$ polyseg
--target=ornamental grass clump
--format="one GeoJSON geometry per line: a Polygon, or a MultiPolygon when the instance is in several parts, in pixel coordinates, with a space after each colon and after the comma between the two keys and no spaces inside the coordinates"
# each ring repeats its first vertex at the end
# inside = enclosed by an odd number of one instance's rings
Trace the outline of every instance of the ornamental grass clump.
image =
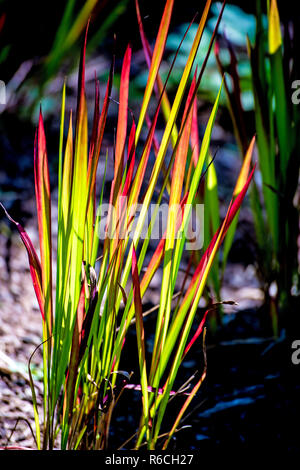
{"type": "MultiPolygon", "coordinates": [[[[167,0],[165,6],[153,52],[149,49],[149,75],[137,122],[129,113],[128,103],[132,49],[127,46],[122,65],[118,102],[118,115],[114,148],[114,175],[110,189],[108,212],[104,219],[103,210],[105,173],[102,178],[99,198],[96,189],[98,160],[109,157],[103,145],[114,72],[112,64],[101,109],[99,102],[100,92],[99,82],[95,86],[95,102],[93,123],[89,140],[85,83],[85,54],[88,31],[87,27],[79,68],[77,112],[73,130],[73,115],[69,115],[67,137],[64,139],[66,84],[63,88],[59,150],[58,193],[58,221],[55,297],[53,296],[51,200],[46,142],[42,113],[39,118],[34,147],[34,172],[40,246],[39,256],[24,229],[14,221],[27,250],[33,284],[42,316],[43,332],[43,418],[38,407],[33,378],[29,369],[35,415],[37,449],[107,449],[112,413],[125,388],[139,391],[141,414],[134,436],[128,436],[127,447],[166,448],[180,424],[181,419],[205,378],[206,365],[204,360],[203,371],[186,393],[170,428],[165,430],[165,420],[171,398],[176,394],[174,388],[180,380],[179,369],[186,356],[196,343],[203,347],[199,337],[203,332],[206,314],[193,334],[197,310],[214,258],[245,196],[255,170],[251,166],[252,144],[246,154],[235,190],[224,220],[216,231],[189,280],[185,279],[185,286],[173,307],[178,287],[178,274],[182,265],[186,242],[190,243],[188,226],[204,168],[209,162],[210,139],[218,107],[221,89],[216,97],[194,165],[190,170],[188,187],[183,190],[188,167],[187,156],[190,151],[194,104],[206,61],[194,78],[190,75],[212,1],[207,0],[173,103],[166,102],[166,84],[162,85],[158,74],[167,37],[174,0],[167,0]],[[143,299],[153,277],[161,265],[163,270],[153,343],[150,352],[145,331],[143,299]],[[139,372],[130,383],[132,364],[123,358],[124,345],[130,328],[136,331],[136,356],[139,372]],[[169,198],[166,228],[160,239],[151,239],[160,202],[165,194],[169,198]],[[166,118],[160,143],[155,135],[162,104],[166,118]],[[156,206],[144,233],[145,222],[155,192],[156,206]],[[145,185],[145,173],[150,167],[152,175],[145,185]],[[178,130],[174,131],[181,109],[182,117],[178,130]],[[156,104],[154,115],[150,115],[150,102],[156,104]],[[141,130],[147,135],[141,142],[141,130]],[[149,158],[153,148],[155,160],[149,158]],[[171,155],[166,158],[169,147],[171,155]]],[[[216,35],[217,25],[207,52],[208,57],[216,35]]]]}

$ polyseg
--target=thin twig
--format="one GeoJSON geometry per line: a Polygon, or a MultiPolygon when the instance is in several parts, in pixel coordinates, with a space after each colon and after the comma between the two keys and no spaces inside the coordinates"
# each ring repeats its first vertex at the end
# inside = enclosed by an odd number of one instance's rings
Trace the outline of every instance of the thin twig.
{"type": "Polygon", "coordinates": [[[6,444],[3,448],[7,448],[10,441],[13,435],[16,430],[17,426],[20,421],[24,421],[28,426],[29,428],[35,443],[35,444],[37,448],[37,443],[36,438],[33,431],[31,424],[26,418],[22,417],[18,417],[14,426],[11,432],[11,433],[7,439],[6,444]]]}

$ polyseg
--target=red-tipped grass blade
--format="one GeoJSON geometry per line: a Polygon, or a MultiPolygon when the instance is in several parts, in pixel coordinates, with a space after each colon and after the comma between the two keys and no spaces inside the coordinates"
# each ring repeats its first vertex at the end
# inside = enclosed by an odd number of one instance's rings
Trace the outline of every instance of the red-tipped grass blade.
{"type": "Polygon", "coordinates": [[[14,224],[15,224],[19,232],[21,239],[25,246],[28,256],[29,263],[31,276],[33,285],[36,295],[40,309],[43,320],[45,320],[44,307],[44,298],[42,288],[42,274],[40,261],[37,254],[35,249],[27,233],[23,227],[10,216],[0,201],[0,205],[4,211],[8,219],[14,224]]]}
{"type": "Polygon", "coordinates": [[[124,196],[124,197],[128,195],[129,189],[132,182],[135,160],[135,154],[136,150],[135,145],[135,139],[136,127],[134,119],[133,120],[132,125],[129,137],[128,144],[128,157],[127,159],[128,169],[124,186],[122,195],[124,196]]]}
{"type": "Polygon", "coordinates": [[[128,110],[129,81],[132,50],[130,45],[128,45],[124,56],[121,74],[119,102],[119,108],[116,141],[115,153],[114,176],[114,198],[113,202],[115,202],[117,196],[120,192],[121,188],[120,189],[122,179],[124,160],[125,146],[127,130],[128,110]]]}

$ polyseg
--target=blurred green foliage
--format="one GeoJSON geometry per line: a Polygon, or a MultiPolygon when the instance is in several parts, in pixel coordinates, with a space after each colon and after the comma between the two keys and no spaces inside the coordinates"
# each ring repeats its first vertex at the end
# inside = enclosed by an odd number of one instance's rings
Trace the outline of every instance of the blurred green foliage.
{"type": "MultiPolygon", "coordinates": [[[[248,48],[251,85],[254,103],[254,117],[256,132],[260,177],[252,187],[251,198],[258,248],[258,271],[263,283],[266,299],[270,304],[270,312],[274,333],[277,334],[280,328],[294,323],[295,314],[293,306],[299,295],[299,271],[298,248],[299,226],[299,194],[300,146],[297,137],[299,131],[300,115],[298,106],[292,102],[292,86],[299,70],[299,61],[296,47],[297,29],[297,19],[292,17],[287,21],[281,23],[276,0],[265,2],[265,9],[260,1],[256,2],[257,7],[255,35],[248,38],[248,48]]],[[[219,54],[219,66],[221,75],[227,72],[225,87],[227,94],[227,102],[240,151],[243,156],[250,137],[245,119],[245,106],[242,98],[243,88],[243,77],[239,67],[238,48],[231,42],[224,46],[230,52],[231,60],[229,66],[224,62],[219,54]]]]}
{"type": "MultiPolygon", "coordinates": [[[[24,118],[36,118],[42,97],[45,115],[56,110],[59,106],[59,99],[63,78],[62,74],[64,69],[68,70],[68,74],[73,71],[78,64],[80,50],[82,43],[82,33],[89,19],[93,24],[92,32],[90,36],[87,51],[87,55],[94,53],[98,46],[104,41],[115,22],[125,13],[129,0],[122,0],[111,3],[107,0],[87,0],[83,2],[79,0],[66,0],[61,11],[61,17],[55,25],[50,22],[51,17],[49,13],[49,29],[37,35],[38,39],[42,38],[43,48],[38,40],[32,49],[19,57],[19,63],[15,63],[15,69],[11,70],[10,77],[8,74],[8,91],[12,85],[13,99],[8,105],[14,108],[18,105],[18,114],[24,118]],[[42,50],[44,54],[36,57],[37,50],[42,50]],[[60,84],[55,85],[59,76],[61,76],[60,84]],[[52,43],[49,44],[49,39],[53,36],[52,43]]],[[[21,39],[18,35],[18,31],[14,30],[6,31],[11,28],[12,4],[8,4],[7,0],[0,0],[0,6],[3,13],[3,33],[0,54],[0,63],[2,67],[6,67],[11,54],[15,54],[16,44],[20,43],[21,39]],[[5,15],[6,9],[10,12],[5,15]]],[[[28,3],[28,16],[23,20],[28,22],[28,28],[32,27],[31,23],[36,23],[37,30],[46,24],[41,22],[40,13],[36,10],[34,2],[28,3]],[[29,22],[30,12],[33,17],[29,22]]],[[[53,9],[58,8],[54,2],[53,9]]]]}

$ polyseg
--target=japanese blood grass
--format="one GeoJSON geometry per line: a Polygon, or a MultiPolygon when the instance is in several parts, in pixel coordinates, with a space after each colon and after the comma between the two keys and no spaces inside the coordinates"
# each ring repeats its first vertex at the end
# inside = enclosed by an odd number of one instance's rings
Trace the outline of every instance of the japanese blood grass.
{"type": "MultiPolygon", "coordinates": [[[[96,201],[96,172],[102,148],[113,80],[113,63],[109,76],[101,110],[99,102],[99,83],[96,83],[94,116],[90,142],[88,138],[87,106],[85,96],[85,57],[87,29],[79,67],[78,98],[74,137],[71,114],[69,120],[67,138],[64,142],[66,85],[63,89],[59,150],[58,215],[56,297],[52,296],[51,199],[45,134],[41,112],[35,142],[35,182],[40,244],[40,260],[25,230],[15,221],[28,253],[31,274],[42,316],[43,328],[44,388],[44,414],[42,428],[32,377],[30,373],[36,423],[36,437],[38,448],[49,449],[59,445],[61,449],[107,449],[111,418],[115,406],[125,387],[141,391],[141,417],[134,437],[136,450],[145,445],[148,449],[165,448],[178,428],[181,419],[204,379],[206,368],[190,392],[171,429],[161,433],[170,398],[174,396],[175,378],[186,355],[195,344],[203,329],[206,315],[191,338],[191,330],[207,278],[218,250],[243,200],[253,175],[246,163],[242,167],[239,178],[239,190],[234,193],[225,218],[210,241],[176,307],[172,307],[186,239],[186,228],[191,215],[191,208],[198,191],[205,162],[209,162],[210,139],[218,107],[221,88],[213,107],[188,185],[183,196],[185,168],[192,135],[194,104],[206,61],[189,85],[191,71],[212,1],[207,1],[173,103],[169,105],[168,115],[160,144],[155,137],[157,120],[165,95],[165,85],[160,89],[153,121],[147,116],[165,46],[174,1],[167,0],[151,60],[149,76],[136,126],[134,118],[128,133],[128,100],[132,51],[129,45],[124,55],[119,93],[119,107],[114,156],[114,177],[111,185],[110,200],[118,210],[109,210],[103,247],[99,243],[98,231],[101,221],[96,201]],[[146,253],[150,253],[149,241],[157,212],[153,212],[146,239],[142,240],[141,235],[148,209],[156,190],[159,204],[169,181],[169,208],[166,232],[158,243],[149,263],[145,266],[146,253]],[[147,354],[144,320],[143,297],[160,264],[164,267],[152,354],[147,354]],[[139,378],[129,385],[131,366],[128,362],[126,371],[119,371],[127,333],[133,323],[136,329],[139,378]],[[143,196],[141,192],[152,146],[157,148],[151,176],[143,196]],[[141,133],[147,119],[150,124],[144,144],[139,146],[141,133]],[[178,131],[174,133],[178,112],[183,106],[183,116],[178,131]],[[138,216],[131,210],[139,202],[143,203],[138,216]],[[172,140],[172,153],[169,162],[164,161],[172,140]],[[161,186],[159,180],[164,164],[165,168],[161,186]],[[138,222],[133,225],[134,216],[138,222]]],[[[103,202],[104,174],[99,204],[103,202]]]]}
{"type": "MultiPolygon", "coordinates": [[[[261,191],[256,182],[252,186],[250,199],[254,218],[256,234],[259,251],[259,271],[265,290],[266,299],[269,304],[273,331],[275,335],[291,321],[287,321],[295,309],[292,306],[292,291],[299,288],[298,246],[299,222],[299,213],[295,205],[295,195],[297,191],[300,165],[299,160],[299,145],[297,137],[300,116],[298,106],[292,105],[292,84],[298,69],[298,61],[295,49],[289,46],[291,42],[290,31],[287,22],[282,29],[276,0],[265,1],[265,9],[262,2],[257,1],[257,26],[255,44],[247,42],[252,75],[252,84],[254,99],[254,109],[259,165],[262,181],[261,191]],[[277,294],[270,292],[270,286],[275,283],[277,294]],[[278,311],[285,312],[279,325],[278,311]],[[263,21],[265,10],[267,14],[267,23],[263,21]]],[[[237,140],[243,156],[248,145],[247,141],[246,126],[240,93],[241,88],[235,53],[229,43],[231,63],[227,70],[228,76],[224,81],[228,100],[228,104],[237,140]],[[230,92],[229,80],[234,84],[230,92]]],[[[219,48],[216,48],[216,57],[222,76],[224,69],[219,56],[219,48]]],[[[294,22],[294,35],[297,27],[294,22]]],[[[229,250],[226,246],[226,257],[229,250]]]]}

